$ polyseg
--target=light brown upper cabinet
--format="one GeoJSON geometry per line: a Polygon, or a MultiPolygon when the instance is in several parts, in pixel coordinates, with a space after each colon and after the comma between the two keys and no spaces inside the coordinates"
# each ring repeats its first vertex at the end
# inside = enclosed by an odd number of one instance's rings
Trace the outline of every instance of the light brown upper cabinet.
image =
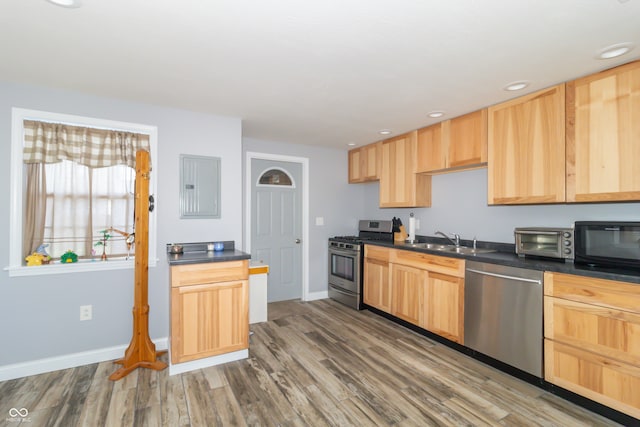
{"type": "Polygon", "coordinates": [[[640,200],[640,61],[631,63],[569,82],[566,86],[566,104],[567,126],[566,132],[567,202],[623,201],[640,200]]]}
{"type": "Polygon", "coordinates": [[[381,158],[380,153],[381,143],[374,143],[359,148],[353,149],[349,151],[349,183],[368,182],[380,180],[380,164],[381,158]]]}
{"type": "Polygon", "coordinates": [[[489,205],[502,204],[536,204],[565,202],[565,85],[563,84],[493,106],[488,109],[488,201],[489,205]]]}
{"type": "Polygon", "coordinates": [[[413,131],[381,142],[380,204],[380,208],[395,207],[429,207],[431,203],[431,177],[427,175],[416,175],[417,131],[413,131]]]}
{"type": "Polygon", "coordinates": [[[484,167],[487,161],[487,110],[483,109],[418,130],[418,164],[417,169],[418,173],[442,173],[484,167]]]}

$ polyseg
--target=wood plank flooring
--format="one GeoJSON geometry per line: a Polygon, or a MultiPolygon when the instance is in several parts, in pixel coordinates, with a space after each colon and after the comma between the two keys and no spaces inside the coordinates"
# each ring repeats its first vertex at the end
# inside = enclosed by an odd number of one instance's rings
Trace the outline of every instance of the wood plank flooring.
{"type": "Polygon", "coordinates": [[[368,311],[357,312],[328,299],[306,303],[293,301],[269,304],[269,322],[252,325],[249,359],[173,376],[166,370],[158,372],[140,368],[116,383],[106,378],[118,367],[109,361],[0,383],[0,425],[53,426],[375,426],[613,426],[617,424],[425,338],[368,311]],[[11,408],[28,408],[27,419],[8,416],[11,408]]]}

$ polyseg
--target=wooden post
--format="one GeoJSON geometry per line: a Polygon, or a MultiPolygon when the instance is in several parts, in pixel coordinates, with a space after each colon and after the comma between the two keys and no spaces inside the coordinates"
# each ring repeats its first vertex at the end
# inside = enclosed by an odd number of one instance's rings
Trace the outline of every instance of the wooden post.
{"type": "Polygon", "coordinates": [[[167,351],[156,352],[155,347],[149,336],[148,318],[149,314],[148,295],[148,239],[149,199],[149,180],[150,176],[149,153],[141,150],[136,153],[135,209],[135,272],[133,322],[133,336],[123,358],[114,362],[123,365],[108,378],[112,380],[119,380],[138,367],[161,370],[167,367],[166,363],[160,361],[156,358],[167,351]]]}

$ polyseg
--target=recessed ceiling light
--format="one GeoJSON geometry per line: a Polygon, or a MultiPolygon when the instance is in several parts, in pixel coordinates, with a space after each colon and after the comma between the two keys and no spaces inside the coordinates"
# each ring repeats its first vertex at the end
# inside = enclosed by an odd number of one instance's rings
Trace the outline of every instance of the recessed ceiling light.
{"type": "Polygon", "coordinates": [[[428,116],[432,118],[437,118],[442,117],[445,113],[442,111],[433,111],[429,113],[428,112],[428,116]]]}
{"type": "Polygon", "coordinates": [[[611,45],[599,50],[596,55],[596,59],[610,59],[618,57],[623,55],[631,51],[635,47],[633,43],[627,42],[611,45]]]}
{"type": "Polygon", "coordinates": [[[46,0],[53,4],[64,7],[69,8],[77,8],[81,6],[81,0],[46,0]]]}
{"type": "Polygon", "coordinates": [[[354,146],[357,144],[353,142],[350,142],[346,144],[349,146],[354,146]]]}
{"type": "Polygon", "coordinates": [[[529,86],[529,82],[527,81],[517,81],[509,84],[503,88],[504,90],[509,91],[516,91],[521,90],[529,86]]]}
{"type": "Polygon", "coordinates": [[[392,131],[387,129],[383,129],[379,131],[379,134],[384,135],[388,135],[392,133],[392,131]]]}

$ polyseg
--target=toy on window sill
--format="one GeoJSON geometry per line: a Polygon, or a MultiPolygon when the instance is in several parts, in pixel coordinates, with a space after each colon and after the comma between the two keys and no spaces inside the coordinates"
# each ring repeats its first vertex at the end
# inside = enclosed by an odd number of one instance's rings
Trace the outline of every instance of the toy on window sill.
{"type": "Polygon", "coordinates": [[[51,258],[45,249],[50,245],[46,244],[42,244],[29,256],[25,257],[25,261],[27,262],[27,266],[34,266],[46,264],[49,264],[51,258]]]}
{"type": "Polygon", "coordinates": [[[78,261],[78,258],[77,254],[70,250],[69,250],[63,254],[60,258],[61,263],[74,263],[78,261]]]}
{"type": "Polygon", "coordinates": [[[95,243],[93,247],[102,246],[102,253],[101,258],[102,262],[107,260],[106,250],[107,242],[111,237],[109,233],[110,229],[106,229],[99,232],[102,234],[101,240],[95,243]]]}
{"type": "Polygon", "coordinates": [[[40,253],[36,252],[33,252],[32,254],[24,258],[27,263],[27,266],[37,266],[45,264],[49,264],[50,258],[48,255],[44,255],[40,253]]]}

